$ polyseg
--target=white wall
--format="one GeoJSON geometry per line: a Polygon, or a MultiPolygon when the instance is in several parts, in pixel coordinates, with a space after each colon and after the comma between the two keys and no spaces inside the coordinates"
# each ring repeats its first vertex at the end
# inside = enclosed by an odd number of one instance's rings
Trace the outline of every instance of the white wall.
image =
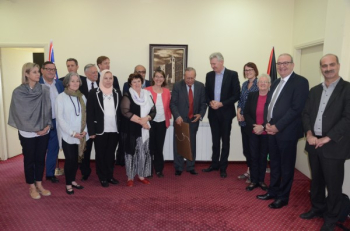
{"type": "MultiPolygon", "coordinates": [[[[132,0],[128,1],[120,0],[112,1],[108,0],[90,1],[77,0],[73,1],[63,0],[59,1],[51,0],[44,1],[36,0],[17,0],[15,1],[0,1],[0,45],[47,44],[52,39],[54,43],[56,63],[60,77],[66,74],[65,60],[70,57],[76,57],[80,64],[80,74],[83,74],[83,66],[88,63],[95,63],[98,56],[103,55],[109,56],[111,60],[111,70],[119,79],[120,83],[124,83],[136,64],[142,64],[149,67],[149,44],[189,44],[188,65],[197,69],[197,80],[204,82],[206,73],[211,70],[208,57],[212,52],[221,51],[225,58],[225,66],[230,69],[237,70],[243,83],[242,73],[243,65],[250,61],[255,62],[262,73],[266,72],[271,49],[274,45],[277,53],[292,52],[294,1],[288,0],[247,0],[243,1],[231,0],[212,1],[208,0],[195,0],[191,1],[181,0],[132,0]]],[[[242,154],[241,135],[235,118],[233,122],[231,141],[230,160],[246,160],[242,154]]]]}

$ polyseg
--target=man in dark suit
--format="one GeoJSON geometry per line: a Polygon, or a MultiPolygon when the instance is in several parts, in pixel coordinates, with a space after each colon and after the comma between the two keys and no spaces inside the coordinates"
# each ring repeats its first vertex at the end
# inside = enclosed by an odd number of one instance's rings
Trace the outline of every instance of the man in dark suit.
{"type": "MultiPolygon", "coordinates": [[[[110,59],[106,56],[101,56],[97,58],[97,65],[100,71],[100,72],[107,69],[108,70],[110,70],[110,59]]],[[[113,81],[113,88],[120,90],[119,82],[117,77],[115,76],[113,76],[114,80],[113,81]]],[[[100,73],[98,73],[98,81],[100,78],[100,73]]]]}
{"type": "Polygon", "coordinates": [[[230,140],[232,120],[236,115],[235,107],[234,105],[238,100],[240,96],[240,85],[237,72],[224,68],[224,59],[221,53],[214,53],[210,55],[210,63],[213,71],[207,73],[205,86],[206,90],[206,100],[209,107],[209,112],[208,116],[211,129],[213,146],[212,147],[212,162],[209,168],[201,170],[204,172],[209,172],[220,169],[220,175],[223,179],[227,177],[226,171],[228,164],[228,160],[230,148],[230,140]],[[220,154],[220,142],[222,142],[221,156],[220,154]]]}
{"type": "Polygon", "coordinates": [[[59,182],[58,178],[54,175],[55,173],[55,169],[59,151],[59,146],[56,127],[56,121],[55,104],[57,96],[64,91],[64,88],[62,82],[56,79],[56,72],[57,70],[55,64],[49,61],[43,63],[41,70],[42,75],[40,78],[39,83],[46,85],[50,88],[50,95],[52,110],[52,127],[49,133],[49,139],[47,151],[46,162],[46,180],[50,180],[53,184],[59,182]]]}
{"type": "Polygon", "coordinates": [[[350,158],[350,90],[350,83],[342,79],[339,75],[340,64],[337,56],[332,54],[327,54],[320,59],[320,68],[324,78],[324,82],[316,86],[311,89],[303,113],[303,125],[306,132],[307,140],[305,149],[308,153],[312,179],[311,184],[311,210],[299,216],[304,219],[311,219],[317,217],[324,217],[324,223],[321,230],[334,230],[341,209],[342,201],[342,188],[344,177],[344,166],[345,160],[350,158]],[[328,196],[325,196],[325,189],[327,186],[328,196]]]}
{"type": "MultiPolygon", "coordinates": [[[[198,129],[200,120],[205,116],[207,106],[205,99],[205,91],[204,84],[195,80],[196,76],[196,72],[194,68],[188,67],[185,71],[184,75],[184,79],[174,85],[170,104],[170,108],[176,123],[181,126],[182,122],[189,123],[190,137],[191,148],[192,156],[193,161],[187,160],[186,163],[186,170],[193,175],[199,174],[195,171],[196,147],[196,136],[198,129]]],[[[183,170],[184,158],[177,153],[177,148],[175,138],[175,130],[174,132],[174,159],[175,175],[180,176],[183,170]]]]}
{"type": "Polygon", "coordinates": [[[278,209],[288,204],[291,187],[293,182],[296,157],[297,145],[298,139],[303,137],[303,132],[301,118],[301,114],[307,98],[309,90],[309,85],[307,79],[293,72],[294,65],[292,56],[288,54],[282,54],[278,57],[277,64],[277,70],[281,78],[274,81],[268,94],[264,110],[264,126],[265,130],[268,134],[270,162],[271,171],[270,178],[270,185],[267,193],[262,195],[258,195],[257,198],[263,200],[276,199],[273,203],[269,204],[269,208],[278,209]]]}
{"type": "MultiPolygon", "coordinates": [[[[98,88],[98,72],[96,66],[93,64],[87,64],[84,68],[84,72],[86,76],[87,77],[81,77],[81,81],[82,83],[80,87],[79,88],[80,92],[86,97],[87,100],[89,93],[90,90],[98,88]]],[[[86,148],[84,152],[84,157],[81,164],[80,163],[80,168],[82,175],[82,181],[86,181],[89,177],[91,173],[90,161],[91,157],[91,151],[94,140],[90,138],[86,143],[86,148]]]]}
{"type": "MultiPolygon", "coordinates": [[[[144,80],[144,82],[142,86],[142,89],[147,88],[145,87],[151,86],[151,82],[150,81],[145,79],[146,73],[146,69],[145,67],[141,65],[137,65],[134,69],[134,73],[137,73],[141,75],[144,80]]],[[[130,87],[128,83],[129,82],[125,82],[123,88],[123,95],[124,93],[124,92],[128,92],[128,91],[130,87]]]]}
{"type": "MultiPolygon", "coordinates": [[[[78,66],[78,61],[74,58],[69,58],[66,60],[66,64],[68,73],[72,72],[77,73],[78,73],[79,65],[78,66]]],[[[59,80],[63,81],[65,77],[64,75],[63,77],[59,78],[59,80]]],[[[80,75],[80,79],[82,77],[84,77],[80,75]]]]}

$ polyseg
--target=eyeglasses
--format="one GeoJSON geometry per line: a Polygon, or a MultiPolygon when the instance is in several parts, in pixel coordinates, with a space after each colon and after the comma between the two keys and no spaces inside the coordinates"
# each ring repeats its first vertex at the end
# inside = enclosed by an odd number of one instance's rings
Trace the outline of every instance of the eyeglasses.
{"type": "Polygon", "coordinates": [[[244,72],[249,72],[254,71],[254,69],[245,69],[244,72]]]}
{"type": "Polygon", "coordinates": [[[43,68],[44,70],[51,71],[57,71],[57,69],[55,68],[43,68]]]}
{"type": "Polygon", "coordinates": [[[137,71],[138,74],[146,74],[146,71],[137,71]]]}
{"type": "Polygon", "coordinates": [[[282,66],[280,65],[286,66],[291,63],[293,62],[279,62],[275,64],[278,66],[282,66]]]}
{"type": "Polygon", "coordinates": [[[260,83],[263,84],[267,84],[271,82],[268,81],[258,81],[259,85],[260,83]]]}

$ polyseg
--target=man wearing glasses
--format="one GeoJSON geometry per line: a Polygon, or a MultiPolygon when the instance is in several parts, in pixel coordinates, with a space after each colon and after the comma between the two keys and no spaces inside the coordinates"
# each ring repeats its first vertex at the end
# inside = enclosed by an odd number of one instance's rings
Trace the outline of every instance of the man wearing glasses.
{"type": "Polygon", "coordinates": [[[289,197],[293,181],[298,139],[303,137],[302,121],[301,114],[308,96],[309,88],[308,80],[301,76],[293,72],[294,65],[292,56],[289,54],[282,54],[278,57],[277,64],[277,70],[281,78],[274,81],[267,96],[264,112],[264,127],[268,135],[270,162],[271,172],[270,185],[267,193],[262,195],[258,195],[257,198],[263,200],[275,199],[273,203],[268,206],[273,209],[278,209],[288,205],[289,197]]]}
{"type": "Polygon", "coordinates": [[[41,70],[42,75],[39,82],[42,84],[44,84],[50,88],[50,96],[52,112],[52,126],[50,130],[49,137],[46,160],[46,180],[50,180],[53,184],[59,182],[58,178],[54,176],[56,163],[59,151],[59,147],[56,126],[55,102],[58,95],[65,90],[64,89],[62,82],[56,79],[56,72],[57,70],[55,64],[49,61],[43,63],[43,64],[41,70]]]}
{"type": "MultiPolygon", "coordinates": [[[[144,80],[144,82],[142,86],[142,89],[151,85],[150,81],[145,79],[146,73],[146,69],[145,67],[141,65],[137,65],[134,69],[134,73],[137,73],[141,75],[144,80]]],[[[128,82],[125,82],[123,88],[123,94],[128,91],[130,86],[129,86],[128,82]]]]}

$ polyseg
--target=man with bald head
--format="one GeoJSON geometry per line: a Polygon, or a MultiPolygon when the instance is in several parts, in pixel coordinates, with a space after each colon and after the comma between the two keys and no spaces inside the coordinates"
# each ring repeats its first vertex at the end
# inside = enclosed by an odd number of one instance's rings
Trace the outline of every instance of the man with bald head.
{"type": "MultiPolygon", "coordinates": [[[[151,85],[150,81],[145,79],[146,73],[146,69],[145,67],[141,65],[136,65],[134,69],[134,73],[137,73],[141,75],[144,80],[144,82],[142,86],[143,90],[146,86],[147,87],[151,85]]],[[[125,82],[123,88],[123,94],[128,91],[130,86],[129,86],[128,82],[125,82]]]]}
{"type": "Polygon", "coordinates": [[[316,86],[311,89],[303,113],[303,125],[306,132],[307,140],[305,149],[308,153],[308,155],[312,178],[310,196],[311,194],[311,210],[299,216],[303,219],[310,219],[323,216],[325,222],[320,230],[334,230],[341,209],[342,201],[342,188],[344,177],[344,166],[345,160],[350,158],[350,90],[350,83],[342,79],[339,75],[340,64],[337,56],[333,54],[327,54],[320,59],[320,69],[324,77],[324,82],[316,86]],[[327,188],[328,195],[326,196],[325,188],[327,188]]]}

